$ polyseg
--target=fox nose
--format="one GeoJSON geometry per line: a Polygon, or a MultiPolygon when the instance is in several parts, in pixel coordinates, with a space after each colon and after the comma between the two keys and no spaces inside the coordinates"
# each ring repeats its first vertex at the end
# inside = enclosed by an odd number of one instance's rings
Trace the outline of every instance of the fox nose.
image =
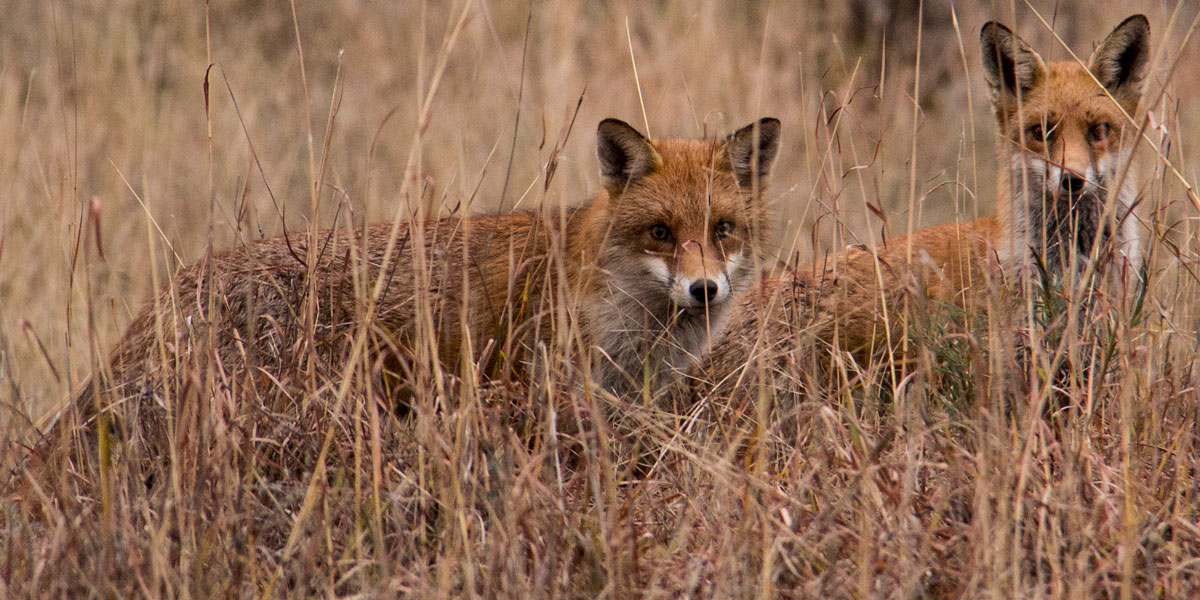
{"type": "Polygon", "coordinates": [[[703,279],[692,283],[689,288],[689,292],[698,302],[709,302],[715,298],[719,290],[718,284],[714,281],[709,279],[703,279]]]}
{"type": "Polygon", "coordinates": [[[1064,173],[1060,183],[1062,191],[1070,194],[1074,196],[1078,194],[1082,191],[1085,184],[1085,179],[1077,175],[1070,173],[1064,173]]]}

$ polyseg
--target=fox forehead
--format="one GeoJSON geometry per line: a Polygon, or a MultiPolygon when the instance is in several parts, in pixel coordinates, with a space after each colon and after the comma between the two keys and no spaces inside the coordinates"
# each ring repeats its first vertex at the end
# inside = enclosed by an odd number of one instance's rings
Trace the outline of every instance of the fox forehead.
{"type": "MultiPolygon", "coordinates": [[[[1117,124],[1123,118],[1121,107],[1108,96],[1103,88],[1085,67],[1075,62],[1056,62],[1047,65],[1045,77],[1036,85],[1022,96],[1020,110],[1023,117],[1020,121],[1027,123],[1040,119],[1097,121],[1107,120],[1117,124]]],[[[1127,112],[1132,111],[1134,107],[1124,107],[1127,112]]]]}
{"type": "Polygon", "coordinates": [[[691,222],[699,225],[708,220],[735,218],[747,209],[749,199],[739,189],[730,167],[723,143],[717,140],[684,140],[669,139],[652,142],[661,157],[659,167],[625,191],[620,205],[626,217],[642,220],[660,220],[683,226],[691,222]]]}

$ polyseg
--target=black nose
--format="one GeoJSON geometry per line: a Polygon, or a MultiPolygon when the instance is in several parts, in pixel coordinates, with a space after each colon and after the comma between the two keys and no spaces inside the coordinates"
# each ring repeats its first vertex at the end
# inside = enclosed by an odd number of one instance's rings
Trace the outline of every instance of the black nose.
{"type": "Polygon", "coordinates": [[[1073,174],[1067,173],[1063,175],[1060,185],[1063,191],[1068,193],[1074,196],[1078,194],[1082,191],[1085,184],[1085,179],[1073,174]]]}
{"type": "Polygon", "coordinates": [[[716,282],[708,279],[704,279],[693,282],[689,288],[689,292],[697,301],[704,302],[710,301],[716,297],[719,289],[716,282]]]}

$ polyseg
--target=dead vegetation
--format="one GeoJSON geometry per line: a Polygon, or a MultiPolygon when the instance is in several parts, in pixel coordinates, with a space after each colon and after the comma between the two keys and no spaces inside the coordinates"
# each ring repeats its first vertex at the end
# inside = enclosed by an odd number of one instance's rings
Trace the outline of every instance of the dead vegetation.
{"type": "MultiPolygon", "coordinates": [[[[865,1],[743,4],[556,3],[523,8],[489,4],[284,5],[110,2],[103,6],[8,2],[0,48],[0,179],[6,186],[0,214],[0,597],[410,597],[1183,598],[1200,594],[1199,284],[1190,139],[1198,123],[1194,5],[891,3],[865,1]],[[249,394],[211,352],[182,367],[157,418],[80,426],[69,411],[46,442],[33,424],[79,390],[152,292],[206,252],[289,231],[303,242],[323,229],[447,214],[574,204],[599,187],[591,125],[613,115],[661,136],[713,134],[767,113],[781,117],[786,133],[769,195],[778,224],[777,259],[802,264],[851,243],[875,243],[924,225],[990,214],[995,165],[976,37],[983,21],[1002,19],[1057,60],[1068,56],[1042,19],[1076,52],[1135,10],[1151,17],[1155,72],[1143,105],[1152,115],[1140,154],[1142,234],[1150,254],[1144,287],[1093,298],[1085,311],[1067,283],[1034,281],[1022,299],[995,298],[981,315],[916,301],[901,313],[910,362],[904,370],[833,353],[811,334],[812,307],[798,290],[778,345],[760,346],[734,386],[691,386],[697,393],[622,403],[584,386],[568,310],[554,320],[560,337],[518,378],[437,362],[435,342],[407,359],[412,395],[397,403],[385,340],[359,330],[321,360],[294,360],[262,376],[249,394]]],[[[294,357],[316,355],[298,332],[294,357]]]]}

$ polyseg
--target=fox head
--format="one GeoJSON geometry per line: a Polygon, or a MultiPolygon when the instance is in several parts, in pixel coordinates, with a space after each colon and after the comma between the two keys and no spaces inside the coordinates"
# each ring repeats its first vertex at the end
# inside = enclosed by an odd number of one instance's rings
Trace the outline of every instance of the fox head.
{"type": "Polygon", "coordinates": [[[1096,48],[1086,67],[1076,61],[1048,63],[1004,25],[989,21],[981,30],[982,61],[998,127],[1002,176],[996,203],[1003,236],[1000,252],[1011,256],[1022,244],[1041,257],[1052,271],[1062,271],[1073,256],[1077,267],[1090,256],[1094,243],[1104,241],[1113,233],[1105,212],[1106,202],[1116,202],[1117,251],[1137,266],[1137,232],[1131,209],[1136,188],[1128,165],[1137,127],[1133,121],[1147,76],[1150,52],[1148,19],[1138,14],[1120,23],[1096,48]]]}
{"type": "Polygon", "coordinates": [[[628,303],[668,319],[684,314],[703,315],[727,304],[733,294],[753,282],[765,214],[762,192],[779,145],[780,121],[766,117],[719,140],[650,140],[621,120],[607,119],[599,124],[597,150],[607,197],[605,236],[598,256],[608,278],[607,285],[628,303]]]}

